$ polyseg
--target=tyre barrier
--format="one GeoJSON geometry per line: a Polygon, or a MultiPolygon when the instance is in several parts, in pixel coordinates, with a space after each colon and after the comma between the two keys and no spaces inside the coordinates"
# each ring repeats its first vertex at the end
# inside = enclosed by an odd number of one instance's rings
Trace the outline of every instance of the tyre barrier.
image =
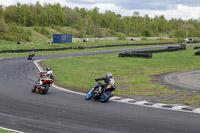
{"type": "Polygon", "coordinates": [[[185,50],[186,49],[178,46],[171,46],[165,49],[152,50],[142,51],[135,51],[129,52],[119,53],[119,57],[141,57],[152,58],[152,53],[156,53],[167,52],[172,52],[181,50],[185,50]]]}
{"type": "Polygon", "coordinates": [[[186,42],[189,43],[200,43],[200,41],[193,41],[191,42],[186,42]]]}
{"type": "Polygon", "coordinates": [[[95,46],[89,46],[81,47],[83,46],[72,47],[58,48],[42,49],[27,49],[11,50],[6,50],[0,51],[0,53],[18,53],[25,52],[29,52],[33,50],[37,52],[38,51],[59,51],[63,50],[76,49],[81,49],[79,50],[83,49],[87,49],[98,48],[111,47],[126,46],[135,46],[150,45],[159,45],[172,44],[176,44],[174,43],[147,43],[145,44],[115,44],[111,45],[95,46]]]}
{"type": "Polygon", "coordinates": [[[152,58],[152,53],[142,53],[130,52],[127,52],[123,53],[119,53],[119,57],[139,57],[152,58]]]}
{"type": "Polygon", "coordinates": [[[178,46],[170,46],[170,47],[163,49],[154,50],[140,51],[134,51],[132,52],[143,53],[154,53],[167,52],[172,52],[180,50],[185,50],[185,49],[178,46]]]}
{"type": "Polygon", "coordinates": [[[195,55],[200,55],[200,51],[196,51],[198,52],[195,52],[195,55]]]}
{"type": "Polygon", "coordinates": [[[200,47],[197,46],[192,49],[200,49],[200,47]]]}
{"type": "Polygon", "coordinates": [[[58,51],[70,49],[74,49],[76,48],[69,47],[67,48],[61,48],[47,49],[27,49],[13,50],[6,50],[0,51],[0,53],[18,53],[25,52],[29,52],[33,50],[37,52],[38,51],[58,51]]]}

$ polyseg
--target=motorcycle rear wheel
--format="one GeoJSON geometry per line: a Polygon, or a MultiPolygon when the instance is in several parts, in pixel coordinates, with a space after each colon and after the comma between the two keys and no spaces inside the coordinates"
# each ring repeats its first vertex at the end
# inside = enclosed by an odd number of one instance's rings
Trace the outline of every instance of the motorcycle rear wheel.
{"type": "Polygon", "coordinates": [[[44,87],[45,88],[40,91],[41,94],[46,94],[48,92],[49,88],[49,84],[45,84],[44,87]]]}
{"type": "Polygon", "coordinates": [[[34,92],[36,91],[36,86],[34,86],[31,91],[34,92]]]}
{"type": "Polygon", "coordinates": [[[102,93],[104,94],[101,95],[101,102],[105,102],[104,103],[108,101],[109,100],[111,96],[111,92],[110,91],[106,91],[102,93]]]}

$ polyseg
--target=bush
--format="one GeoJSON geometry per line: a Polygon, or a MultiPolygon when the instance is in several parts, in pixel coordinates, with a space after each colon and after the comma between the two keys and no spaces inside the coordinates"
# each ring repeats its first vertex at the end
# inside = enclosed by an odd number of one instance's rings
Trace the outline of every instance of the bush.
{"type": "Polygon", "coordinates": [[[185,34],[186,31],[181,29],[177,29],[175,32],[175,37],[178,38],[184,38],[186,35],[185,36],[186,32],[185,34]]]}
{"type": "MultiPolygon", "coordinates": [[[[17,25],[18,24],[12,23],[8,24],[8,27],[9,25],[8,30],[9,32],[1,34],[0,37],[0,39],[10,41],[16,41],[16,43],[19,39],[19,29],[17,25]]],[[[25,28],[20,27],[20,34],[21,32],[20,37],[21,42],[23,42],[32,41],[31,37],[32,35],[32,31],[28,29],[23,29],[25,28]]]]}
{"type": "Polygon", "coordinates": [[[126,40],[126,35],[122,33],[119,33],[118,36],[118,40],[126,40]]]}
{"type": "Polygon", "coordinates": [[[6,23],[5,22],[3,17],[0,17],[0,32],[4,33],[7,32],[8,32],[8,28],[6,23]]]}
{"type": "Polygon", "coordinates": [[[174,38],[174,34],[169,34],[169,38],[174,38]]]}
{"type": "Polygon", "coordinates": [[[49,27],[53,28],[51,29],[60,30],[61,27],[53,24],[49,27]]]}
{"type": "Polygon", "coordinates": [[[142,36],[141,40],[146,41],[148,40],[148,38],[144,36],[142,36]]]}
{"type": "Polygon", "coordinates": [[[41,29],[41,34],[46,35],[46,36],[50,35],[50,32],[47,28],[43,27],[41,29]]]}
{"type": "Polygon", "coordinates": [[[78,36],[76,36],[82,38],[85,37],[84,34],[84,30],[80,30],[78,36]]]}
{"type": "Polygon", "coordinates": [[[160,37],[155,40],[164,40],[164,38],[160,37]]]}
{"type": "Polygon", "coordinates": [[[40,28],[38,26],[34,26],[34,30],[37,32],[40,32],[40,28]]]}
{"type": "Polygon", "coordinates": [[[3,33],[5,34],[0,34],[0,39],[5,40],[12,41],[16,41],[17,42],[19,38],[19,35],[16,33],[3,33]]]}
{"type": "Polygon", "coordinates": [[[148,37],[152,36],[150,32],[150,31],[145,29],[145,30],[142,31],[142,36],[148,37]]]}
{"type": "Polygon", "coordinates": [[[176,40],[178,43],[186,41],[183,39],[185,38],[177,38],[176,40]]]}
{"type": "Polygon", "coordinates": [[[29,30],[25,30],[23,31],[21,36],[23,41],[25,42],[28,41],[28,42],[32,41],[31,36],[32,36],[32,32],[29,30]]]}
{"type": "MultiPolygon", "coordinates": [[[[17,33],[11,32],[13,33],[8,33],[0,34],[0,39],[10,41],[16,41],[16,43],[19,39],[19,33],[17,33]]],[[[30,41],[28,42],[32,41],[31,37],[27,34],[25,32],[21,34],[20,37],[21,42],[25,42],[30,41]]]]}
{"type": "Polygon", "coordinates": [[[9,31],[9,32],[13,32],[18,33],[19,31],[19,29],[16,23],[12,23],[8,24],[9,28],[8,27],[9,31]]]}
{"type": "Polygon", "coordinates": [[[32,30],[28,29],[26,31],[29,36],[32,36],[33,33],[32,30]]]}

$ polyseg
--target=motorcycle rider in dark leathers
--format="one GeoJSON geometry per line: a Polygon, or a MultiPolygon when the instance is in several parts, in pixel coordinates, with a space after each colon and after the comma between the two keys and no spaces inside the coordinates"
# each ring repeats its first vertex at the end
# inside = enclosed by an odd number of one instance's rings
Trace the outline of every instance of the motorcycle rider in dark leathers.
{"type": "Polygon", "coordinates": [[[32,55],[35,55],[35,53],[33,49],[32,51],[30,51],[31,56],[32,55]]]}
{"type": "Polygon", "coordinates": [[[104,80],[105,84],[102,84],[102,88],[101,93],[103,93],[105,89],[106,89],[108,85],[114,86],[115,85],[114,76],[113,78],[112,73],[107,73],[105,77],[95,79],[95,81],[97,81],[104,80]]]}

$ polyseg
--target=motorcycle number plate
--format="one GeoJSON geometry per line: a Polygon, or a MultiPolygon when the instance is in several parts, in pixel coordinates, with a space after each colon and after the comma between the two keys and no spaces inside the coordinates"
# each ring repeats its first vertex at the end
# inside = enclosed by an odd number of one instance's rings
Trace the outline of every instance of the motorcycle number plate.
{"type": "Polygon", "coordinates": [[[108,85],[107,88],[111,88],[111,85],[108,85]]]}

